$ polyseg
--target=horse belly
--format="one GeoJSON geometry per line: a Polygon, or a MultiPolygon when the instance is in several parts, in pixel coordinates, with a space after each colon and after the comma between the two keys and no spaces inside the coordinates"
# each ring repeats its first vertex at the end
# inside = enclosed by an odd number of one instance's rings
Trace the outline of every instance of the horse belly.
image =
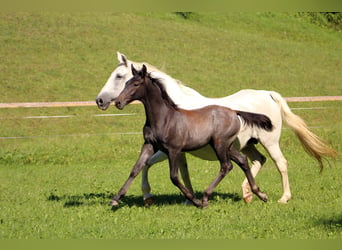
{"type": "Polygon", "coordinates": [[[217,159],[216,153],[210,145],[207,145],[198,149],[187,152],[194,156],[204,160],[212,161],[216,161],[217,159]]]}

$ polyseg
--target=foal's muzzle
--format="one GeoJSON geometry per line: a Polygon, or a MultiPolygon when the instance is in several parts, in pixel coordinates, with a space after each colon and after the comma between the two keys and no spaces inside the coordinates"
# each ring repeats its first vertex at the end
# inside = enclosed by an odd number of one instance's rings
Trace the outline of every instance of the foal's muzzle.
{"type": "Polygon", "coordinates": [[[124,107],[126,105],[119,100],[117,100],[115,101],[115,105],[118,109],[122,110],[124,107]]]}

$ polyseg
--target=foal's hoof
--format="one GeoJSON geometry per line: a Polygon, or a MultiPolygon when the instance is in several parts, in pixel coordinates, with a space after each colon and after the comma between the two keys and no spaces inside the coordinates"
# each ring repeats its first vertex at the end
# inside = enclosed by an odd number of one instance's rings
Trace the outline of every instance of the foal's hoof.
{"type": "Polygon", "coordinates": [[[193,199],[192,202],[197,208],[202,208],[203,207],[202,202],[202,201],[197,199],[193,199]]]}
{"type": "Polygon", "coordinates": [[[209,206],[209,202],[206,200],[207,201],[202,201],[201,209],[202,208],[203,209],[208,207],[209,206]]]}
{"type": "Polygon", "coordinates": [[[119,205],[118,201],[114,200],[112,200],[109,205],[113,207],[115,207],[119,205]]]}
{"type": "Polygon", "coordinates": [[[268,201],[268,197],[265,193],[261,193],[260,192],[259,197],[262,201],[267,202],[268,201]]]}
{"type": "Polygon", "coordinates": [[[253,199],[253,195],[251,194],[248,195],[243,198],[245,203],[248,204],[250,204],[251,203],[253,199]]]}
{"type": "Polygon", "coordinates": [[[153,197],[149,197],[149,198],[144,199],[144,206],[147,207],[151,206],[154,202],[154,201],[153,197]]]}

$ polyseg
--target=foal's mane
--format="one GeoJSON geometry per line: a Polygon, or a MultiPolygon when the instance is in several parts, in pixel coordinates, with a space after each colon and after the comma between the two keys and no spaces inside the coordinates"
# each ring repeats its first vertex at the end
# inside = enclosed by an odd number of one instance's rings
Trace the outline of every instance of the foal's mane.
{"type": "Polygon", "coordinates": [[[164,85],[162,84],[160,79],[158,78],[153,78],[149,72],[148,74],[148,78],[152,81],[150,82],[159,88],[161,92],[161,96],[162,98],[166,103],[168,105],[172,108],[176,110],[178,110],[178,107],[173,101],[170,97],[165,89],[164,85]]]}

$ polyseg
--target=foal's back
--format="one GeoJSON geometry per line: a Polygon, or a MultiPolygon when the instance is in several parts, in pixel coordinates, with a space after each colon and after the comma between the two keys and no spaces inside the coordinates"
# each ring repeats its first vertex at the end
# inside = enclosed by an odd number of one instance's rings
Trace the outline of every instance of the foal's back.
{"type": "Polygon", "coordinates": [[[224,141],[232,141],[228,139],[236,136],[240,128],[240,121],[235,111],[228,108],[216,105],[210,105],[200,109],[188,110],[179,109],[174,113],[169,126],[165,127],[165,130],[169,131],[171,136],[169,138],[173,137],[174,140],[171,139],[171,143],[177,139],[182,141],[184,150],[192,150],[207,145],[210,141],[222,143],[224,141]]]}

